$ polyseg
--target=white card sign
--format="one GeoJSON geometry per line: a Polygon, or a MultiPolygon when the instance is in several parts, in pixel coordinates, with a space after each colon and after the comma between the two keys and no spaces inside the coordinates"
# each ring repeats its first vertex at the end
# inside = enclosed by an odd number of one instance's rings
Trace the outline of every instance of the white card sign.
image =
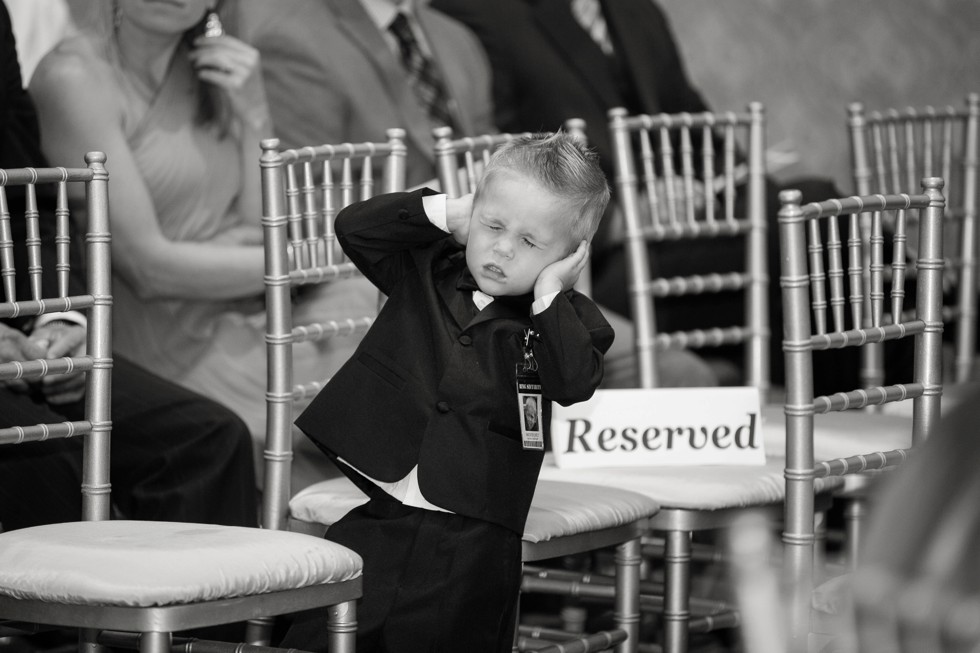
{"type": "Polygon", "coordinates": [[[762,465],[765,461],[758,389],[750,387],[723,387],[719,388],[678,388],[598,390],[590,400],[566,407],[554,403],[551,425],[551,439],[556,465],[565,468],[617,466],[686,465],[762,465]]]}

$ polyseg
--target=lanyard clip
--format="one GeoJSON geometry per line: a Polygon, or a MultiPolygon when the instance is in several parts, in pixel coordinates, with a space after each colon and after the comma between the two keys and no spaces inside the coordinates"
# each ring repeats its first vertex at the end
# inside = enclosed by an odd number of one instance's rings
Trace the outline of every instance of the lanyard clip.
{"type": "Polygon", "coordinates": [[[537,338],[537,334],[532,328],[527,328],[524,333],[523,344],[523,355],[524,359],[523,364],[525,372],[535,372],[538,368],[537,362],[534,357],[533,350],[531,346],[532,339],[537,338]]]}

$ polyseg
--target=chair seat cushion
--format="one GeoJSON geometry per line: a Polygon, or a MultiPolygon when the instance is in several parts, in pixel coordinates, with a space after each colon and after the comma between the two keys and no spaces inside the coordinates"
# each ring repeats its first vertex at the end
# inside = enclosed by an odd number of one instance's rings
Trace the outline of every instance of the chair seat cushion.
{"type": "MultiPolygon", "coordinates": [[[[852,410],[818,415],[814,418],[814,456],[816,462],[862,454],[906,448],[911,446],[911,419],[899,414],[852,410]]],[[[783,456],[785,451],[785,416],[781,406],[765,406],[762,411],[762,431],[767,454],[783,456]]]]}
{"type": "Polygon", "coordinates": [[[360,576],[363,562],[356,553],[340,545],[303,534],[250,528],[164,522],[115,520],[61,523],[11,531],[0,535],[0,595],[22,599],[71,604],[144,607],[174,605],[253,595],[344,581],[360,576]]]}
{"type": "MultiPolygon", "coordinates": [[[[649,517],[659,510],[658,503],[647,496],[612,487],[599,488],[564,482],[538,481],[523,536],[526,541],[536,543],[574,534],[617,527],[649,517]]],[[[344,476],[320,482],[296,494],[289,503],[292,518],[300,521],[328,525],[333,524],[350,510],[367,501],[367,496],[344,476]]]]}
{"type": "MultiPolygon", "coordinates": [[[[580,469],[557,468],[549,453],[541,470],[541,480],[562,481],[623,489],[643,494],[659,503],[662,509],[717,510],[770,504],[782,501],[785,495],[784,458],[767,456],[765,465],[754,466],[716,465],[617,467],[603,467],[580,469]]],[[[818,492],[841,485],[840,479],[816,479],[815,487],[818,492]]]]}
{"type": "Polygon", "coordinates": [[[292,497],[289,502],[290,519],[308,523],[329,526],[337,522],[351,510],[367,502],[369,498],[346,477],[340,476],[316,483],[303,489],[292,497]]]}
{"type": "Polygon", "coordinates": [[[566,536],[618,527],[645,519],[659,512],[659,504],[648,496],[615,487],[599,487],[558,481],[538,480],[522,539],[534,543],[548,541],[566,536]]]}

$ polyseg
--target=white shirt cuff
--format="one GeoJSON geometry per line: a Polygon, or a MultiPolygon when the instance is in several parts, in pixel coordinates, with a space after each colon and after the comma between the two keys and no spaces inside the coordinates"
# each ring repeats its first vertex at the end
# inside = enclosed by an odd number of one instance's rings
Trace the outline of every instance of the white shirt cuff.
{"type": "Polygon", "coordinates": [[[559,293],[556,291],[542,296],[542,297],[536,299],[532,302],[531,309],[533,316],[541,313],[550,307],[554,299],[559,293]]]}
{"type": "Polygon", "coordinates": [[[430,223],[437,227],[443,231],[449,233],[447,222],[447,194],[436,194],[422,197],[423,208],[430,223]]]}
{"type": "Polygon", "coordinates": [[[87,319],[85,315],[78,311],[69,311],[65,312],[51,313],[38,316],[34,322],[33,328],[36,329],[52,322],[60,321],[72,323],[83,327],[87,327],[87,319]]]}

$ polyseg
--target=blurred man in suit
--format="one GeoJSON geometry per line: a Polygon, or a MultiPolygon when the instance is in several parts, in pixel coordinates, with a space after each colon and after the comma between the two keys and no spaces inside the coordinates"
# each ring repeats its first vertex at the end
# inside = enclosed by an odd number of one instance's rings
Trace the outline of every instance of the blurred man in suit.
{"type": "Polygon", "coordinates": [[[384,141],[386,128],[399,127],[406,129],[408,185],[415,185],[434,178],[432,127],[448,123],[458,136],[494,132],[490,68],[481,44],[467,28],[423,2],[383,0],[239,0],[240,36],[260,50],[275,132],[287,147],[324,143],[384,141]],[[421,92],[417,85],[415,66],[426,65],[423,83],[430,85],[421,92]],[[415,41],[406,45],[405,38],[415,41]]]}

